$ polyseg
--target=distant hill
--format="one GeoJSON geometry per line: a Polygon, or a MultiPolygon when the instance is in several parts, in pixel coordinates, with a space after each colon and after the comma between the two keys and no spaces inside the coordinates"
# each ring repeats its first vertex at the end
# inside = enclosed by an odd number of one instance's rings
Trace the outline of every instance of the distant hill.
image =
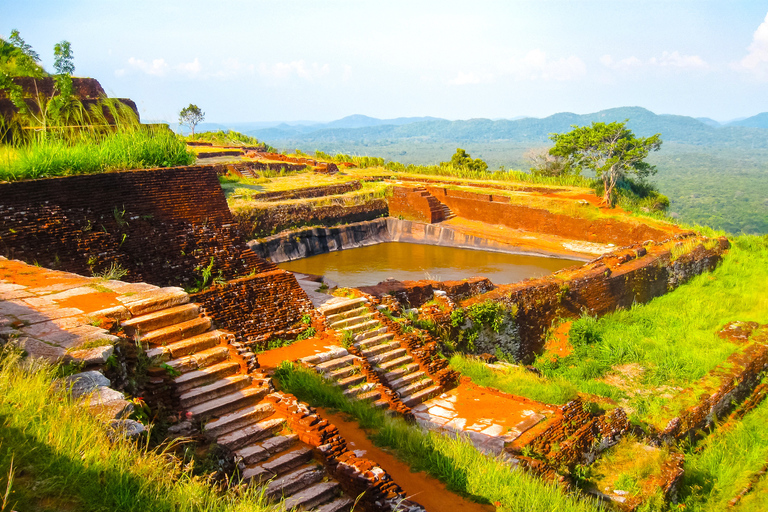
{"type": "Polygon", "coordinates": [[[768,129],[768,112],[764,112],[748,118],[732,122],[727,125],[731,126],[748,127],[768,129]]]}
{"type": "MultiPolygon", "coordinates": [[[[661,132],[663,141],[695,145],[712,145],[728,147],[768,147],[768,126],[748,125],[721,126],[712,124],[713,120],[698,120],[689,116],[659,115],[640,107],[621,107],[583,115],[560,113],[544,118],[526,118],[514,120],[503,120],[475,119],[455,121],[430,118],[404,118],[389,120],[379,120],[365,116],[353,116],[322,125],[297,127],[285,125],[246,132],[275,146],[298,147],[309,145],[319,147],[329,143],[378,144],[386,141],[391,142],[475,143],[503,141],[540,144],[548,141],[548,134],[567,131],[574,125],[585,125],[598,121],[607,122],[629,120],[628,126],[638,135],[647,136],[661,132]]],[[[756,116],[739,122],[743,123],[761,117],[756,116]]]]}

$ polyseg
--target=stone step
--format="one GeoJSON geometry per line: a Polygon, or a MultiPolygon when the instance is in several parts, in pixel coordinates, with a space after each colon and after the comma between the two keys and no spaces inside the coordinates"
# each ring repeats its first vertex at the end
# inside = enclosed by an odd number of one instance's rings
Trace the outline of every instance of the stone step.
{"type": "Polygon", "coordinates": [[[392,369],[383,375],[386,382],[392,382],[405,376],[411,373],[415,372],[419,370],[419,365],[415,363],[409,363],[401,368],[396,368],[392,369]]]}
{"type": "Polygon", "coordinates": [[[350,387],[355,386],[366,381],[366,376],[361,374],[356,374],[358,375],[353,375],[336,381],[336,384],[345,389],[350,387]]]}
{"type": "Polygon", "coordinates": [[[385,398],[380,398],[377,400],[372,404],[374,408],[381,409],[385,409],[389,408],[389,401],[385,398]]]}
{"type": "Polygon", "coordinates": [[[386,333],[384,334],[380,334],[360,341],[355,343],[355,346],[361,350],[367,349],[371,347],[388,341],[394,339],[394,333],[386,333]]]}
{"type": "Polygon", "coordinates": [[[442,392],[441,386],[434,385],[425,389],[420,390],[409,396],[402,397],[402,402],[409,407],[413,407],[421,403],[426,400],[438,395],[442,392]]]}
{"type": "Polygon", "coordinates": [[[141,335],[141,341],[146,345],[152,346],[161,345],[167,345],[174,342],[200,334],[209,330],[212,324],[211,319],[207,317],[199,317],[191,320],[152,331],[141,335]]]}
{"type": "Polygon", "coordinates": [[[272,436],[260,444],[273,456],[281,452],[288,450],[298,442],[298,436],[295,434],[289,434],[285,435],[272,436]]]}
{"type": "Polygon", "coordinates": [[[331,324],[338,321],[343,319],[361,315],[362,314],[369,311],[366,306],[362,306],[357,308],[345,311],[341,313],[330,315],[326,315],[326,320],[331,324]]]}
{"type": "Polygon", "coordinates": [[[230,355],[228,348],[225,346],[219,346],[176,359],[170,360],[166,364],[175,370],[184,373],[190,372],[214,365],[228,359],[230,355]]]}
{"type": "Polygon", "coordinates": [[[122,300],[125,307],[130,312],[133,317],[144,315],[155,311],[164,309],[187,303],[190,301],[189,295],[182,289],[175,287],[166,287],[157,291],[147,292],[143,292],[122,300]]]}
{"type": "Polygon", "coordinates": [[[177,392],[183,393],[195,387],[205,385],[224,377],[238,373],[240,370],[240,364],[234,361],[226,361],[221,363],[206,367],[200,370],[191,371],[180,376],[173,380],[177,392]]]}
{"type": "Polygon", "coordinates": [[[252,465],[266,460],[272,456],[261,444],[252,444],[235,451],[236,459],[247,465],[252,465]]]}
{"type": "Polygon", "coordinates": [[[177,358],[207,349],[215,346],[221,343],[223,332],[216,330],[205,332],[196,336],[172,343],[165,346],[154,347],[146,351],[146,355],[150,358],[157,357],[166,361],[172,358],[177,358]]]}
{"type": "Polygon", "coordinates": [[[272,403],[264,402],[237,410],[208,423],[204,427],[204,432],[206,436],[213,439],[252,425],[257,423],[274,414],[275,410],[272,403]]]}
{"type": "Polygon", "coordinates": [[[359,365],[355,364],[351,364],[342,367],[332,372],[326,374],[326,376],[332,380],[337,381],[360,373],[361,369],[359,365]]]}
{"type": "Polygon", "coordinates": [[[373,391],[368,391],[360,394],[355,397],[359,400],[366,401],[371,401],[375,402],[381,399],[381,392],[377,390],[371,390],[373,391]]]}
{"type": "Polygon", "coordinates": [[[327,481],[316,484],[297,493],[287,499],[283,503],[284,510],[290,510],[294,508],[299,508],[303,510],[308,510],[328,502],[335,498],[340,492],[340,486],[338,482],[332,481],[327,481]]]}
{"type": "Polygon", "coordinates": [[[259,485],[272,479],[275,475],[259,465],[252,465],[246,467],[242,474],[243,481],[247,482],[251,485],[259,485]]]}
{"type": "Polygon", "coordinates": [[[285,419],[281,417],[277,417],[264,420],[257,423],[222,436],[217,439],[217,443],[233,451],[262,440],[278,432],[284,428],[285,423],[285,419]]]}
{"type": "Polygon", "coordinates": [[[373,383],[364,383],[363,385],[355,387],[351,387],[347,389],[343,392],[344,395],[352,399],[359,398],[360,395],[367,393],[372,390],[377,388],[377,385],[373,383]]]}
{"type": "Polygon", "coordinates": [[[218,380],[211,384],[195,388],[180,395],[180,405],[184,410],[199,404],[237,391],[251,385],[251,377],[247,375],[237,375],[218,380]]]}
{"type": "Polygon", "coordinates": [[[400,343],[396,341],[391,341],[387,342],[381,343],[380,344],[371,346],[366,349],[361,351],[364,356],[369,359],[374,356],[400,348],[400,343]]]}
{"type": "Polygon", "coordinates": [[[316,468],[315,466],[305,466],[272,481],[266,486],[265,495],[268,499],[279,499],[286,498],[322,480],[325,475],[324,471],[316,468]]]}
{"type": "Polygon", "coordinates": [[[260,386],[261,387],[249,387],[194,406],[187,410],[195,420],[202,420],[216,416],[220,416],[229,413],[256,403],[269,393],[269,388],[260,386]]]}
{"type": "Polygon", "coordinates": [[[354,500],[347,496],[343,496],[312,510],[315,512],[349,512],[354,504],[354,500]]]}
{"type": "Polygon", "coordinates": [[[313,365],[317,365],[327,361],[348,355],[348,351],[341,347],[336,347],[326,352],[316,354],[299,359],[303,363],[313,365]]]}
{"type": "Polygon", "coordinates": [[[400,347],[398,343],[397,348],[384,352],[372,357],[367,358],[371,365],[380,366],[384,363],[407,356],[407,349],[400,347]]]}
{"type": "Polygon", "coordinates": [[[247,465],[253,464],[267,460],[281,452],[288,450],[294,446],[298,440],[297,434],[290,434],[288,435],[271,437],[260,443],[250,445],[235,451],[235,455],[247,465]]]}
{"type": "Polygon", "coordinates": [[[429,378],[425,378],[412,383],[402,387],[395,389],[399,396],[411,396],[415,393],[430,386],[434,386],[435,384],[433,380],[429,378]]]}
{"type": "Polygon", "coordinates": [[[176,306],[134,317],[121,323],[124,333],[129,337],[133,338],[137,333],[141,335],[168,326],[185,322],[198,317],[200,313],[200,309],[199,305],[191,303],[176,306]]]}
{"type": "Polygon", "coordinates": [[[321,306],[317,308],[323,315],[327,316],[336,314],[356,308],[368,303],[367,299],[361,297],[333,303],[331,304],[321,306]]]}
{"type": "Polygon", "coordinates": [[[387,381],[389,385],[392,389],[397,389],[411,384],[428,376],[424,371],[415,371],[410,373],[406,373],[397,379],[392,381],[387,381]]]}
{"type": "Polygon", "coordinates": [[[354,361],[357,359],[356,356],[351,355],[347,355],[342,357],[330,360],[319,364],[314,368],[318,371],[325,373],[340,369],[345,366],[354,364],[354,361]]]}
{"type": "Polygon", "coordinates": [[[309,462],[313,456],[312,449],[305,446],[303,446],[278,456],[273,460],[263,463],[262,467],[276,475],[282,475],[300,466],[309,462]]]}
{"type": "Polygon", "coordinates": [[[413,358],[409,355],[405,355],[405,356],[390,360],[389,360],[378,365],[378,368],[385,372],[389,372],[390,370],[395,369],[403,365],[409,364],[413,362],[413,358]]]}
{"type": "Polygon", "coordinates": [[[379,328],[380,324],[379,320],[369,320],[363,322],[340,329],[344,332],[348,332],[353,334],[367,332],[379,328]]]}
{"type": "Polygon", "coordinates": [[[373,319],[374,314],[370,312],[367,312],[362,315],[339,320],[339,321],[330,324],[330,328],[338,330],[348,327],[353,327],[364,323],[373,319]]]}
{"type": "Polygon", "coordinates": [[[363,341],[374,338],[387,333],[387,328],[383,326],[382,327],[365,332],[354,335],[354,341],[357,343],[363,342],[363,341]]]}

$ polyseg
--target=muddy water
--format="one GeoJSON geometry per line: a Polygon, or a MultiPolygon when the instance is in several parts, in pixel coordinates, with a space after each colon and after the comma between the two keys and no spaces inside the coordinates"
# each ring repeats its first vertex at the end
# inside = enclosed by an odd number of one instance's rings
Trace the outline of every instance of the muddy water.
{"type": "Polygon", "coordinates": [[[374,461],[391,475],[395,482],[403,488],[409,498],[420,504],[429,512],[493,512],[497,509],[491,505],[485,505],[472,502],[452,492],[448,491],[443,483],[423,472],[415,473],[410,471],[410,467],[388,452],[374,445],[360,428],[356,422],[347,420],[341,413],[331,413],[327,410],[318,407],[319,416],[326,419],[338,428],[340,433],[346,440],[349,448],[354,451],[361,457],[374,461]]]}
{"type": "Polygon", "coordinates": [[[344,287],[353,287],[374,285],[388,278],[403,280],[433,279],[438,280],[457,280],[477,276],[487,277],[495,284],[508,284],[532,277],[540,277],[577,263],[573,260],[544,257],[519,255],[449,247],[392,242],[365,247],[327,253],[280,264],[281,268],[302,273],[322,275],[344,287]]]}

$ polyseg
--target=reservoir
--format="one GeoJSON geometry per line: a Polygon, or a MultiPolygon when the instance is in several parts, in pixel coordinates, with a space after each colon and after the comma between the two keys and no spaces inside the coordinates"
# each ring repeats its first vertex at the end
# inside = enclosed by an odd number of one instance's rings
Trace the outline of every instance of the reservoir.
{"type": "Polygon", "coordinates": [[[343,287],[356,287],[374,285],[389,278],[402,281],[428,279],[442,281],[463,279],[476,276],[488,277],[494,284],[509,284],[528,278],[545,276],[563,268],[584,264],[579,261],[558,258],[512,254],[430,245],[390,242],[370,246],[326,253],[279,264],[280,268],[301,273],[321,275],[343,287]]]}

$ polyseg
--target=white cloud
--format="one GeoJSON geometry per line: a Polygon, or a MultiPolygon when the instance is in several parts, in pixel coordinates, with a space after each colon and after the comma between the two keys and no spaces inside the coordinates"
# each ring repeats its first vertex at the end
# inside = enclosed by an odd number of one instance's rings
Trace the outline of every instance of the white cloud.
{"type": "Polygon", "coordinates": [[[330,74],[330,68],[328,64],[321,65],[317,63],[312,63],[311,65],[307,65],[304,60],[299,60],[286,63],[276,63],[271,65],[261,64],[259,68],[259,73],[265,77],[277,79],[286,79],[295,76],[305,80],[312,81],[330,74]]]}
{"type": "Polygon", "coordinates": [[[633,56],[616,61],[615,62],[611,55],[603,55],[599,60],[601,64],[611,69],[622,70],[629,70],[638,68],[643,65],[642,61],[637,57],[633,56]]]}
{"type": "Polygon", "coordinates": [[[754,34],[752,42],[748,48],[748,54],[732,67],[750,72],[761,78],[768,78],[768,14],[766,14],[766,18],[757,29],[754,34]]]}
{"type": "Polygon", "coordinates": [[[681,68],[700,69],[705,69],[709,67],[707,63],[698,55],[687,55],[681,54],[677,51],[671,52],[664,51],[659,59],[652,57],[649,62],[653,65],[666,66],[681,68]]]}
{"type": "Polygon", "coordinates": [[[201,69],[200,63],[197,57],[192,62],[188,63],[182,63],[174,66],[175,69],[181,72],[192,75],[196,75],[200,73],[201,69]]]}
{"type": "Polygon", "coordinates": [[[586,67],[583,61],[576,56],[562,57],[558,59],[550,59],[543,50],[536,49],[528,52],[522,59],[511,59],[501,66],[501,71],[522,80],[567,81],[579,79],[586,74],[586,67]]]}
{"type": "Polygon", "coordinates": [[[147,74],[157,76],[164,76],[169,67],[165,60],[161,58],[159,59],[155,59],[150,63],[143,60],[131,57],[128,60],[129,67],[147,74]]]}

